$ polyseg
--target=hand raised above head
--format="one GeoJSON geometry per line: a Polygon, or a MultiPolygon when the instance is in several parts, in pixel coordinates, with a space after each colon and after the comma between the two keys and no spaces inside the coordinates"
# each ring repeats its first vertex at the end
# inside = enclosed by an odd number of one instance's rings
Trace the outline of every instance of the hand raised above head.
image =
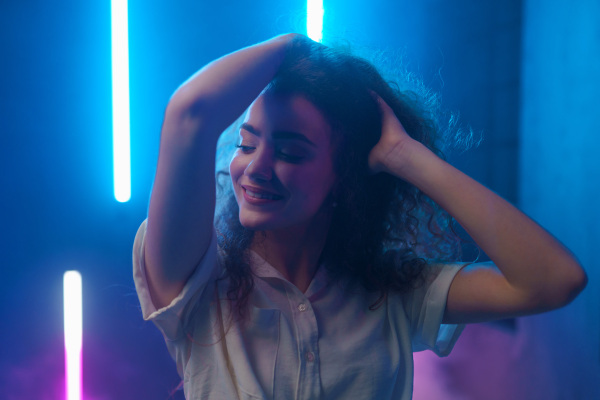
{"type": "Polygon", "coordinates": [[[404,178],[403,174],[410,162],[416,147],[424,147],[423,145],[409,136],[389,105],[377,94],[372,94],[375,96],[381,111],[382,121],[382,130],[380,139],[370,152],[368,161],[369,167],[372,173],[386,172],[404,178]]]}

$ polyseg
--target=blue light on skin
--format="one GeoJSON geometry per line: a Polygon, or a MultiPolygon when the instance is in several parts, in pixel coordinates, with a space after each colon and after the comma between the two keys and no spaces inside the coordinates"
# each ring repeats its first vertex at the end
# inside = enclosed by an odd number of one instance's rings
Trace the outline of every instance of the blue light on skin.
{"type": "Polygon", "coordinates": [[[130,115],[129,84],[128,37],[128,7],[127,0],[111,0],[112,81],[113,123],[113,161],[114,195],[116,200],[120,202],[126,202],[130,200],[131,194],[130,147],[130,115]]]}
{"type": "Polygon", "coordinates": [[[322,42],[323,20],[324,11],[323,6],[323,0],[307,0],[307,36],[311,39],[317,42],[322,42]]]}

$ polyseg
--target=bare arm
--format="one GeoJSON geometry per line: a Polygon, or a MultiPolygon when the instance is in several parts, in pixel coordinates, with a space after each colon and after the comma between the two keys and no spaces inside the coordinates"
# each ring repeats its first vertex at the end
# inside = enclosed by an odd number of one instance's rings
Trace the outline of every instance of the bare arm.
{"type": "Polygon", "coordinates": [[[166,306],[177,296],[209,246],[212,235],[215,201],[215,154],[218,137],[249,105],[259,94],[275,75],[284,57],[288,45],[296,35],[290,33],[232,53],[210,63],[193,76],[174,93],[167,107],[162,128],[158,164],[150,201],[145,249],[146,275],[154,303],[158,307],[166,306]]]}
{"type": "Polygon", "coordinates": [[[449,323],[478,322],[541,312],[567,305],[586,285],[586,275],[576,259],[559,241],[505,200],[437,157],[423,145],[410,138],[389,107],[380,99],[384,122],[382,138],[370,155],[370,166],[375,171],[385,171],[406,180],[415,185],[435,201],[460,223],[498,268],[467,268],[460,272],[454,280],[450,288],[444,322],[449,323]]]}

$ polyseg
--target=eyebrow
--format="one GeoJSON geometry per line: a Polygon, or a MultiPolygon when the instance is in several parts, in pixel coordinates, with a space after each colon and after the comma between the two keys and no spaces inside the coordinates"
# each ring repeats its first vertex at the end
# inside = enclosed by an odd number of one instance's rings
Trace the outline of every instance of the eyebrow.
{"type": "MultiPolygon", "coordinates": [[[[279,140],[296,140],[301,141],[310,145],[316,147],[316,144],[310,140],[304,135],[300,133],[292,131],[273,131],[272,135],[274,139],[279,140]]],[[[261,136],[261,132],[257,129],[251,125],[247,123],[243,123],[239,129],[243,129],[256,136],[261,136]]]]}

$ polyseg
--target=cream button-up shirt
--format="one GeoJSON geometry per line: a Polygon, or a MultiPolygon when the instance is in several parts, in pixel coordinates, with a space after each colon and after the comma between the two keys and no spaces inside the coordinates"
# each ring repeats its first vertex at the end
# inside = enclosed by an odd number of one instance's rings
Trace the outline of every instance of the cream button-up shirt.
{"type": "Polygon", "coordinates": [[[252,267],[255,274],[255,288],[249,300],[249,317],[244,324],[233,319],[226,299],[227,280],[216,280],[222,273],[222,266],[214,235],[210,248],[181,292],[169,306],[157,310],[154,306],[146,283],[143,254],[145,229],[144,222],[136,235],[133,255],[134,280],[145,319],[153,321],[163,333],[169,350],[183,379],[186,399],[379,399],[411,399],[413,379],[413,351],[431,349],[441,356],[449,354],[463,326],[441,324],[450,283],[463,264],[434,265],[430,267],[432,278],[423,286],[408,293],[391,295],[377,310],[368,310],[379,295],[357,288],[351,289],[330,281],[325,268],[320,268],[304,294],[256,254],[252,252],[252,267]]]}

